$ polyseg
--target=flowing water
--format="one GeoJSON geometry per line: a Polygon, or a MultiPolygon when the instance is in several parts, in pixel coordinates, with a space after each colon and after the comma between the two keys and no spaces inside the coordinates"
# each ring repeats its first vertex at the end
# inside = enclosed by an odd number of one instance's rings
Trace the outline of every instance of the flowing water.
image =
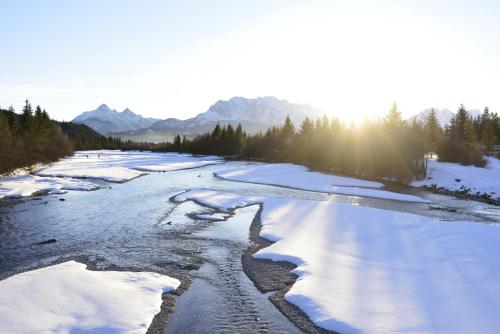
{"type": "Polygon", "coordinates": [[[248,245],[248,228],[259,207],[253,206],[236,210],[233,216],[222,222],[212,222],[195,219],[192,213],[209,213],[214,211],[191,202],[173,203],[168,199],[188,189],[201,188],[260,196],[328,201],[408,212],[434,217],[443,220],[468,220],[480,223],[500,223],[500,208],[478,202],[461,200],[419,191],[413,193],[431,200],[432,204],[409,203],[369,198],[327,194],[222,180],[212,176],[215,171],[242,166],[247,162],[227,162],[226,164],[164,173],[154,173],[120,184],[97,181],[103,189],[90,192],[71,191],[66,194],[0,201],[0,280],[15,273],[71,258],[80,258],[100,269],[114,268],[163,272],[167,269],[193,277],[191,287],[177,298],[177,305],[167,328],[167,333],[300,333],[298,329],[268,301],[267,296],[258,292],[241,269],[241,255],[248,245]]]}

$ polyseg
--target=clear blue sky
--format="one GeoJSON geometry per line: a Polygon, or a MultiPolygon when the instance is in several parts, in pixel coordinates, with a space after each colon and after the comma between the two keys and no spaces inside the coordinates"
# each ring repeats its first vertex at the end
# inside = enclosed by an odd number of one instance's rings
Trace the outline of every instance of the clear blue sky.
{"type": "Polygon", "coordinates": [[[395,100],[406,114],[410,114],[431,106],[455,109],[461,102],[472,109],[487,106],[500,113],[500,1],[249,1],[17,1],[0,0],[0,106],[6,107],[12,104],[18,109],[26,98],[45,107],[54,118],[68,120],[103,103],[120,110],[126,107],[147,116],[188,118],[206,110],[215,100],[239,96],[252,97],[272,95],[294,102],[309,103],[337,115],[373,116],[385,112],[395,100]]]}

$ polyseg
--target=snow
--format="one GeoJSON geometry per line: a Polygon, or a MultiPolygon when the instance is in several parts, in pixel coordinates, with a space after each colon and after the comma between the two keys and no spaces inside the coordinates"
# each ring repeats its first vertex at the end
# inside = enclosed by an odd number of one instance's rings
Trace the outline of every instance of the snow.
{"type": "MultiPolygon", "coordinates": [[[[497,333],[500,313],[500,235],[498,226],[467,222],[444,222],[421,216],[372,208],[318,201],[277,199],[261,199],[263,204],[261,236],[276,242],[256,253],[254,257],[294,263],[297,267],[293,272],[299,277],[284,298],[302,309],[314,323],[321,327],[343,333],[389,333],[402,332],[435,333],[497,333]]],[[[226,210],[256,203],[258,198],[203,190],[193,190],[177,196],[176,201],[193,200],[226,210]]]]}
{"type": "Polygon", "coordinates": [[[231,169],[215,173],[217,177],[228,180],[281,186],[305,190],[332,193],[356,196],[380,198],[394,200],[416,202],[428,202],[425,200],[416,196],[396,193],[388,191],[376,189],[383,187],[382,183],[340,176],[332,175],[309,171],[306,167],[298,165],[290,164],[259,164],[249,165],[245,168],[231,169]]]}
{"type": "Polygon", "coordinates": [[[465,166],[455,163],[451,163],[439,162],[435,160],[428,160],[428,175],[424,180],[414,181],[411,185],[417,187],[436,185],[438,187],[442,187],[454,191],[460,191],[467,188],[471,194],[482,193],[490,194],[494,198],[500,198],[500,160],[492,157],[487,157],[487,164],[485,168],[470,166],[465,166]]]}
{"type": "Polygon", "coordinates": [[[42,192],[52,194],[59,193],[63,193],[67,190],[93,190],[98,188],[98,186],[92,183],[83,181],[77,179],[65,178],[43,177],[26,174],[28,175],[23,175],[1,178],[0,181],[0,198],[7,197],[17,197],[30,196],[37,192],[42,192]]]}
{"type": "Polygon", "coordinates": [[[92,111],[84,112],[76,117],[73,121],[75,123],[82,123],[87,125],[97,131],[103,133],[131,131],[149,127],[160,119],[142,117],[142,116],[133,112],[128,108],[119,113],[114,109],[109,108],[106,104],[101,104],[98,108],[92,111]]]}
{"type": "Polygon", "coordinates": [[[228,211],[235,208],[247,206],[253,204],[257,204],[262,203],[265,199],[265,197],[251,196],[242,196],[234,193],[222,192],[211,190],[205,190],[190,190],[174,197],[173,201],[180,203],[188,200],[192,200],[201,204],[207,206],[223,211],[228,211]]]}
{"type": "Polygon", "coordinates": [[[294,124],[298,126],[304,120],[306,116],[313,119],[323,116],[324,112],[318,109],[313,108],[306,104],[297,104],[282,100],[272,96],[267,96],[263,97],[258,97],[254,99],[249,99],[241,97],[233,97],[227,101],[223,100],[219,100],[206,111],[189,120],[195,124],[202,124],[203,121],[207,122],[214,121],[247,121],[269,125],[282,125],[286,117],[289,116],[294,124]]]}
{"type": "Polygon", "coordinates": [[[87,178],[97,178],[106,180],[112,182],[125,182],[145,174],[148,171],[171,171],[205,166],[223,162],[220,158],[214,156],[202,157],[197,157],[187,154],[143,152],[131,151],[127,152],[106,150],[100,151],[84,151],[76,152],[74,156],[62,160],[39,170],[36,174],[47,176],[59,176],[87,178]]]}
{"type": "Polygon", "coordinates": [[[181,282],[173,278],[155,273],[139,272],[89,271],[85,265],[74,261],[15,275],[0,282],[0,321],[2,333],[138,333],[145,333],[153,318],[160,310],[162,293],[176,289],[181,282]]]}
{"type": "Polygon", "coordinates": [[[38,191],[50,193],[62,193],[66,190],[96,190],[98,186],[90,182],[79,180],[74,178],[89,178],[102,179],[112,182],[125,182],[145,174],[150,171],[154,172],[165,171],[173,171],[182,169],[195,168],[224,162],[220,158],[213,156],[199,157],[185,154],[169,153],[137,152],[126,152],[106,150],[100,151],[84,151],[76,152],[75,155],[38,169],[35,175],[19,175],[0,178],[0,197],[12,197],[29,196],[38,191]]]}
{"type": "Polygon", "coordinates": [[[202,220],[214,221],[215,222],[219,221],[223,221],[230,217],[230,215],[226,213],[202,213],[194,215],[196,218],[202,220]]]}

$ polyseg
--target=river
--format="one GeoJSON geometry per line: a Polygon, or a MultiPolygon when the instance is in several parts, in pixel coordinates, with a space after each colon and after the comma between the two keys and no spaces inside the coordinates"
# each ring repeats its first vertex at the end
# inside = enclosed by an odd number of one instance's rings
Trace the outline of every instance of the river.
{"type": "Polygon", "coordinates": [[[120,184],[96,180],[103,188],[95,191],[71,191],[65,194],[0,201],[0,279],[24,271],[69,259],[79,259],[99,270],[114,269],[152,271],[175,274],[193,279],[189,289],[176,298],[177,304],[169,322],[167,333],[231,333],[301,333],[299,329],[275,308],[265,294],[260,293],[242,271],[241,256],[248,246],[248,228],[259,207],[254,206],[238,209],[232,217],[222,223],[196,219],[192,214],[214,211],[191,202],[173,203],[171,197],[189,189],[201,188],[259,196],[339,202],[419,214],[445,220],[468,220],[480,223],[500,223],[500,208],[483,203],[463,200],[416,190],[407,190],[412,193],[431,200],[432,204],[413,203],[311,192],[271,186],[227,181],[214,177],[213,173],[224,169],[242,167],[246,162],[231,161],[221,165],[163,173],[154,173],[120,184]]]}

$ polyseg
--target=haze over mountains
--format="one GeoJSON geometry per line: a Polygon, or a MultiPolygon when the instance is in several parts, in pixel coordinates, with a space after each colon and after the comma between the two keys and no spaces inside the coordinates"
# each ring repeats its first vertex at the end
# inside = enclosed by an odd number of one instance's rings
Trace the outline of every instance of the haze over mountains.
{"type": "Polygon", "coordinates": [[[121,112],[115,110],[110,108],[105,104],[101,104],[96,110],[84,112],[75,118],[72,122],[85,124],[102,134],[107,134],[124,131],[135,130],[143,128],[147,128],[159,120],[154,118],[145,118],[140,115],[136,114],[127,108],[121,112]]]}
{"type": "MultiPolygon", "coordinates": [[[[128,108],[121,112],[114,110],[103,104],[95,110],[85,112],[75,118],[72,122],[85,124],[100,133],[106,135],[117,136],[125,140],[158,142],[172,139],[175,135],[180,134],[192,137],[212,130],[217,123],[224,125],[230,124],[236,127],[239,122],[248,133],[254,133],[267,130],[271,125],[281,125],[288,114],[297,128],[306,116],[313,119],[324,116],[324,112],[307,104],[296,104],[270,96],[251,99],[240,97],[234,97],[228,100],[219,100],[206,111],[186,120],[171,118],[163,120],[152,118],[146,118],[132,112],[128,108]]],[[[449,123],[456,113],[446,109],[435,109],[439,123],[443,126],[449,123]]],[[[420,122],[424,122],[431,109],[429,108],[409,118],[420,122]]],[[[476,108],[468,111],[474,116],[480,115],[481,111],[476,108]]]]}
{"type": "Polygon", "coordinates": [[[172,118],[150,122],[154,119],[145,119],[138,115],[135,119],[142,118],[142,122],[138,122],[134,124],[124,122],[124,112],[120,113],[111,110],[106,106],[101,106],[94,111],[83,113],[72,121],[78,123],[83,123],[103,134],[117,136],[136,141],[150,141],[154,142],[168,140],[179,133],[190,137],[212,130],[217,123],[236,126],[240,122],[247,133],[254,133],[267,130],[269,126],[282,124],[288,114],[297,127],[306,117],[315,118],[320,117],[325,113],[308,105],[296,104],[270,96],[251,99],[240,97],[234,97],[227,101],[219,100],[206,111],[192,118],[184,120],[172,118]]]}
{"type": "MultiPolygon", "coordinates": [[[[424,123],[431,110],[434,109],[437,117],[439,124],[443,127],[451,122],[456,113],[446,108],[441,109],[433,108],[428,108],[411,117],[411,120],[416,119],[419,123],[424,123]]],[[[469,114],[474,117],[480,116],[481,112],[479,109],[468,109],[469,114]]]]}

